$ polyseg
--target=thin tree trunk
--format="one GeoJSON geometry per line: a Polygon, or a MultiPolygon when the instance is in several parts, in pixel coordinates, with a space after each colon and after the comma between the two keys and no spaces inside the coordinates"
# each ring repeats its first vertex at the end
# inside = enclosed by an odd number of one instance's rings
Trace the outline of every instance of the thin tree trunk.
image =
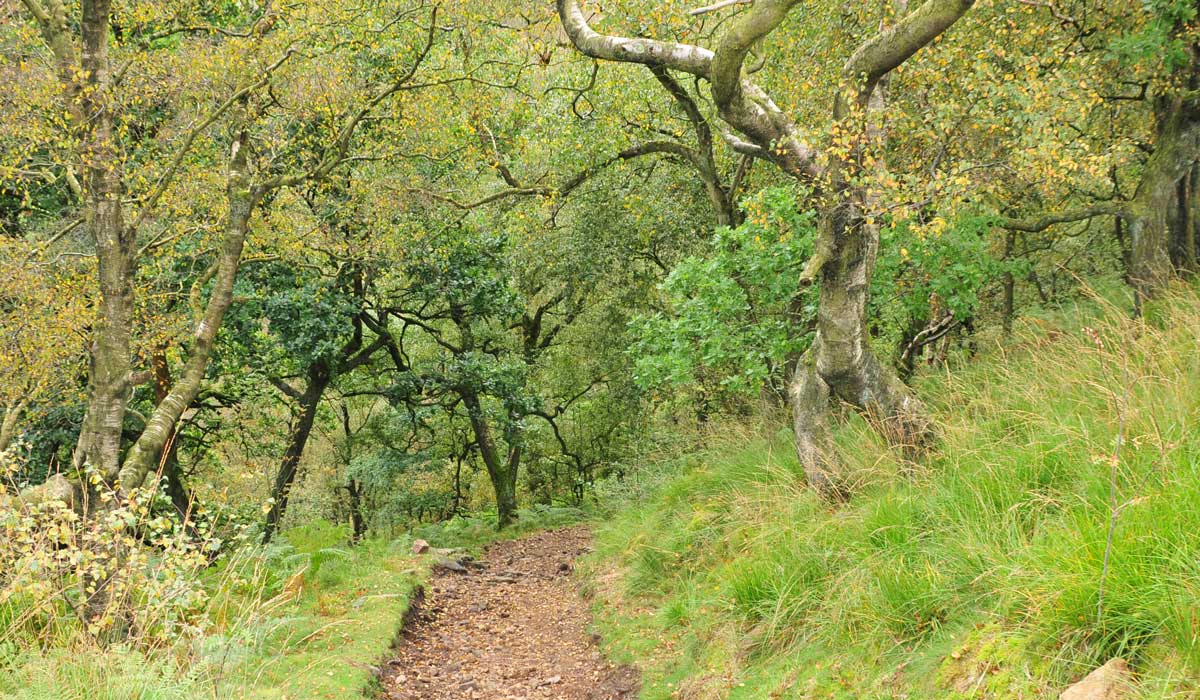
{"type": "MultiPolygon", "coordinates": [[[[366,522],[363,515],[362,504],[363,487],[361,482],[348,476],[345,487],[348,495],[349,505],[349,513],[352,529],[352,542],[359,542],[366,533],[366,522]]],[[[338,458],[346,465],[350,465],[353,460],[353,435],[351,427],[351,420],[348,406],[344,400],[340,405],[343,432],[345,443],[345,449],[338,458]]]]}
{"type": "MultiPolygon", "coordinates": [[[[1005,336],[1011,335],[1015,311],[1015,279],[1010,267],[1004,273],[1003,278],[1002,301],[1002,329],[1005,336]]],[[[1004,247],[1004,261],[1011,267],[1015,247],[1016,232],[1010,230],[1006,232],[1004,247]]]]}
{"type": "Polygon", "coordinates": [[[315,420],[321,398],[331,379],[328,366],[323,362],[318,362],[309,368],[305,390],[301,394],[298,401],[299,413],[289,433],[289,441],[280,465],[271,493],[273,500],[265,520],[263,542],[267,543],[273,538],[286,511],[292,487],[296,478],[300,461],[315,420]]]}
{"type": "Polygon", "coordinates": [[[258,188],[250,185],[247,159],[248,135],[243,128],[231,147],[227,192],[228,209],[225,236],[217,263],[213,288],[203,314],[195,330],[194,342],[180,378],[171,391],[157,406],[141,435],[131,450],[120,470],[119,486],[123,492],[139,487],[154,467],[184,410],[192,403],[199,391],[217,335],[225,314],[232,303],[233,291],[252,214],[263,194],[258,188]]]}
{"type": "MultiPolygon", "coordinates": [[[[1132,286],[1132,255],[1131,248],[1126,233],[1125,220],[1121,215],[1114,217],[1114,234],[1118,244],[1120,252],[1122,265],[1122,280],[1127,284],[1132,286]]],[[[1041,293],[1041,289],[1039,285],[1039,293],[1043,300],[1046,300],[1045,295],[1041,293]]]]}
{"type": "Polygon", "coordinates": [[[450,518],[459,514],[464,499],[462,485],[462,472],[463,462],[470,450],[464,449],[464,452],[456,455],[455,467],[453,484],[454,492],[450,514],[450,518]]]}
{"type": "Polygon", "coordinates": [[[352,528],[352,537],[354,542],[360,542],[365,535],[367,529],[365,519],[363,514],[362,499],[362,483],[353,479],[349,479],[346,487],[349,495],[350,517],[352,528]]]}

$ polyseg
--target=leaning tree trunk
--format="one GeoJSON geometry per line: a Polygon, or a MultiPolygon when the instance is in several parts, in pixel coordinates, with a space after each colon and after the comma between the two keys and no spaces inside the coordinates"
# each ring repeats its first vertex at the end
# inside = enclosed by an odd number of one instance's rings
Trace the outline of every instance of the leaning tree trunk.
{"type": "Polygon", "coordinates": [[[195,330],[192,347],[187,362],[179,379],[168,394],[156,407],[140,437],[131,449],[119,473],[119,485],[122,492],[140,487],[156,464],[172,435],[181,416],[198,394],[219,329],[233,298],[233,290],[253,212],[263,194],[262,190],[249,184],[250,177],[247,159],[248,135],[242,128],[231,146],[227,190],[228,208],[225,235],[214,271],[213,289],[195,330]]]}
{"type": "Polygon", "coordinates": [[[298,401],[299,413],[294,424],[289,432],[289,442],[278,470],[272,491],[273,501],[265,519],[263,541],[267,543],[273,538],[286,511],[291,491],[299,470],[299,464],[314,424],[321,398],[331,379],[331,375],[328,365],[323,362],[317,362],[309,368],[306,386],[298,401]]]}
{"type": "Polygon", "coordinates": [[[478,395],[470,391],[464,391],[462,396],[479,450],[489,476],[496,500],[498,517],[498,529],[502,530],[511,525],[517,520],[517,504],[516,487],[521,451],[519,447],[510,447],[510,453],[507,459],[502,458],[478,395]]]}
{"type": "MultiPolygon", "coordinates": [[[[175,431],[164,447],[159,460],[166,493],[182,522],[193,535],[197,534],[190,522],[193,502],[192,497],[183,480],[178,457],[178,432],[175,431]]],[[[173,383],[167,358],[165,345],[161,345],[152,350],[151,359],[156,405],[161,404],[169,395],[173,383]]]]}

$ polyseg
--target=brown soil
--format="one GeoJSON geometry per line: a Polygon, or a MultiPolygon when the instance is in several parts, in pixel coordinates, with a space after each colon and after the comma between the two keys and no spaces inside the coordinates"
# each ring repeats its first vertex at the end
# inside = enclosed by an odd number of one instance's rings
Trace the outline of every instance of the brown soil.
{"type": "Polygon", "coordinates": [[[491,700],[630,700],[637,695],[638,675],[632,667],[609,665],[595,645],[596,638],[588,633],[590,617],[570,575],[575,557],[589,550],[590,534],[585,527],[572,527],[493,544],[482,564],[467,567],[468,572],[439,571],[403,632],[394,657],[383,670],[383,698],[390,700],[453,700],[484,698],[491,700]]]}

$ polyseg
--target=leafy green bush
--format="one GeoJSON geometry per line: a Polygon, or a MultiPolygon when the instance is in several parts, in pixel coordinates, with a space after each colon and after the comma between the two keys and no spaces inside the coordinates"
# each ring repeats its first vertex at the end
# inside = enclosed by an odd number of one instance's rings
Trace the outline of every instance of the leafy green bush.
{"type": "MultiPolygon", "coordinates": [[[[682,259],[661,286],[667,309],[634,320],[635,342],[630,351],[635,361],[635,379],[641,387],[660,390],[698,386],[711,400],[753,396],[767,388],[784,395],[788,366],[808,348],[815,334],[817,286],[801,287],[799,274],[811,254],[816,230],[815,213],[798,210],[798,197],[793,188],[776,187],[764,189],[745,202],[746,220],[736,228],[718,228],[706,253],[682,259]]],[[[958,323],[970,322],[980,303],[980,292],[1006,272],[1021,274],[1028,263],[1002,261],[993,250],[994,216],[965,212],[931,233],[907,220],[884,226],[869,310],[878,343],[887,355],[941,315],[949,313],[958,323]]]]}
{"type": "Polygon", "coordinates": [[[811,253],[815,229],[815,213],[798,211],[795,193],[789,188],[766,188],[745,203],[747,221],[736,228],[718,228],[707,254],[681,260],[662,285],[669,309],[634,321],[637,341],[633,347],[637,382],[644,387],[682,386],[698,383],[717,391],[743,395],[756,393],[767,382],[778,379],[788,358],[800,355],[811,341],[811,334],[796,331],[812,324],[815,317],[816,290],[799,288],[799,270],[811,253]]]}

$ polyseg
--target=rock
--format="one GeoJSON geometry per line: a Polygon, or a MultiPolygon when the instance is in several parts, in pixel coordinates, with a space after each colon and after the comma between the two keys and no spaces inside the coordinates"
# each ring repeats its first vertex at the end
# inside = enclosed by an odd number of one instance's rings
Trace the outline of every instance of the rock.
{"type": "Polygon", "coordinates": [[[560,683],[562,679],[561,676],[556,675],[544,679],[537,684],[536,687],[542,687],[556,684],[560,683]]]}
{"type": "Polygon", "coordinates": [[[440,558],[434,563],[434,568],[457,573],[467,573],[467,569],[459,562],[453,559],[447,558],[440,558]]]}
{"type": "Polygon", "coordinates": [[[29,505],[47,503],[53,501],[59,501],[79,513],[82,505],[82,492],[79,486],[59,473],[50,477],[42,484],[25,489],[19,493],[20,500],[29,505]]]}
{"type": "Polygon", "coordinates": [[[413,554],[418,555],[423,554],[429,551],[430,547],[429,543],[423,539],[418,539],[413,542],[412,549],[413,554]]]}
{"type": "Polygon", "coordinates": [[[1059,696],[1059,700],[1119,700],[1129,697],[1133,686],[1133,674],[1126,661],[1120,658],[1114,658],[1089,674],[1083,679],[1068,688],[1059,696]]]}

